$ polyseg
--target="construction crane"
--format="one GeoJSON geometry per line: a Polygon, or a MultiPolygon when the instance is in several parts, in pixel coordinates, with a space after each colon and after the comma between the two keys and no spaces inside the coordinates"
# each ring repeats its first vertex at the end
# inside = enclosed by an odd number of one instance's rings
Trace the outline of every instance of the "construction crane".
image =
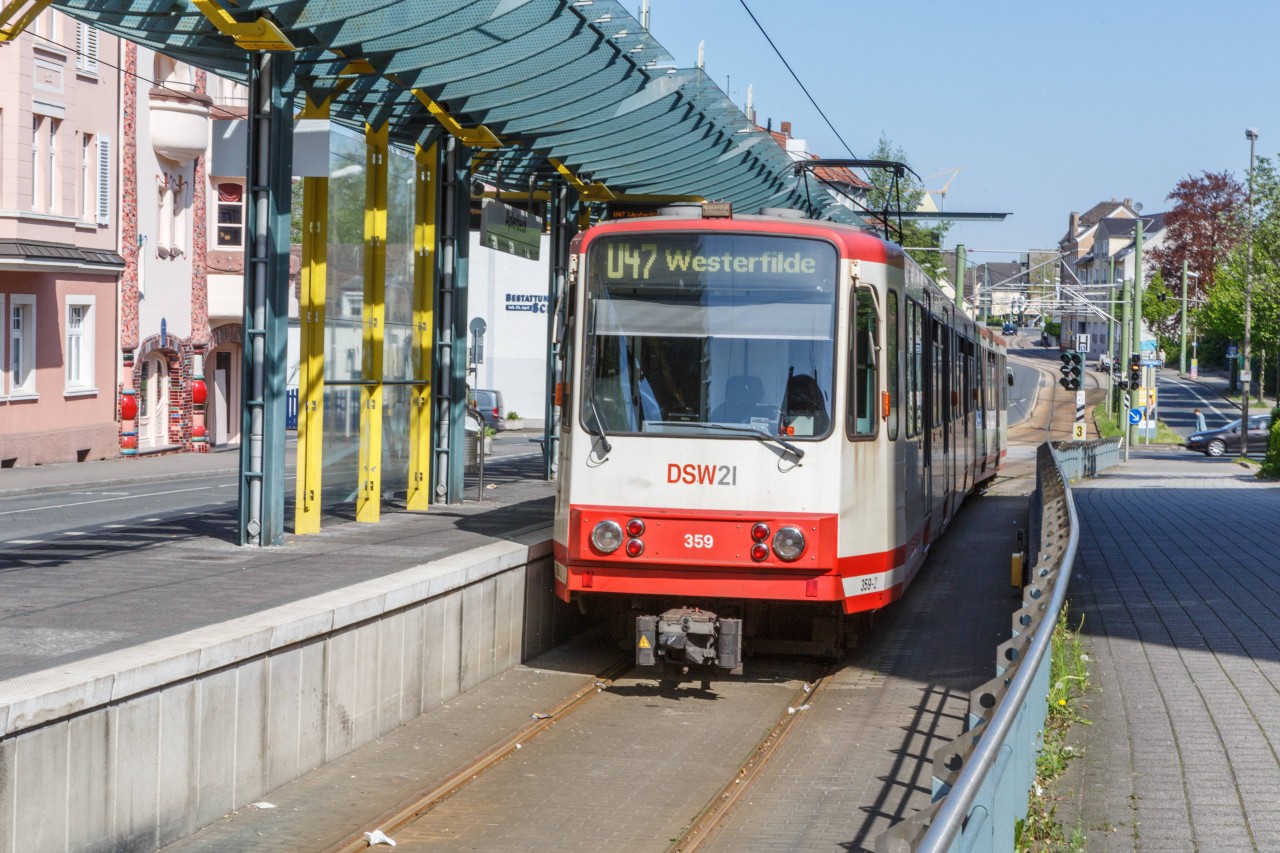
{"type": "Polygon", "coordinates": [[[931,212],[945,210],[945,198],[951,184],[963,168],[959,167],[953,169],[940,171],[927,176],[925,180],[945,175],[950,175],[940,189],[932,190],[925,190],[925,195],[921,201],[920,209],[927,209],[931,212]],[[931,197],[936,194],[940,201],[935,205],[931,197]]]}

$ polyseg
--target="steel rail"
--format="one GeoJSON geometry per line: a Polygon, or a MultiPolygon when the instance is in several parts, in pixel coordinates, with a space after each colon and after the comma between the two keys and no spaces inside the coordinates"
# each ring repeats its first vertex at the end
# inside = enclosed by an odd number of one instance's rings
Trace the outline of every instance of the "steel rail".
{"type": "Polygon", "coordinates": [[[783,741],[797,726],[801,706],[815,703],[836,671],[838,664],[832,663],[798,688],[788,709],[759,741],[723,788],[715,794],[690,822],[686,830],[674,839],[666,849],[667,853],[691,853],[712,837],[738,801],[746,794],[783,741]]]}
{"type": "MultiPolygon", "coordinates": [[[[499,763],[535,737],[581,707],[615,680],[634,668],[634,661],[624,660],[609,666],[592,682],[583,686],[553,709],[548,717],[527,725],[495,744],[469,764],[455,772],[425,793],[413,796],[402,805],[371,823],[390,835],[417,819],[468,786],[486,771],[499,763]]],[[[324,849],[323,853],[357,853],[370,847],[370,841],[361,833],[352,835],[342,841],[324,849]]]]}

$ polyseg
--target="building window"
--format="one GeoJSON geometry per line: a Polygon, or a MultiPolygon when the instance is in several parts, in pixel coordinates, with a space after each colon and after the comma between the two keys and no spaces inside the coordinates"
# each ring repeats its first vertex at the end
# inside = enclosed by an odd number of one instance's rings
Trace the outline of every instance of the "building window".
{"type": "Polygon", "coordinates": [[[243,246],[243,226],[244,220],[243,187],[235,183],[219,183],[218,187],[217,226],[216,245],[221,248],[234,248],[243,246]]]}
{"type": "Polygon", "coordinates": [[[48,188],[47,209],[49,213],[57,213],[59,205],[60,188],[58,178],[57,145],[58,131],[61,123],[58,119],[49,118],[50,129],[48,151],[48,188]]]}
{"type": "Polygon", "coordinates": [[[94,390],[94,296],[68,296],[67,301],[66,349],[66,387],[69,392],[94,390]]]}
{"type": "Polygon", "coordinates": [[[10,297],[9,320],[9,346],[8,377],[11,396],[32,396],[36,393],[35,382],[36,322],[35,295],[15,294],[10,297]]]}
{"type": "Polygon", "coordinates": [[[92,220],[96,209],[96,187],[93,174],[93,162],[95,158],[94,145],[94,137],[85,132],[82,136],[82,152],[80,170],[81,195],[79,216],[82,221],[88,222],[92,220]]]}
{"type": "Polygon", "coordinates": [[[32,210],[40,209],[41,166],[40,141],[43,119],[40,115],[33,116],[31,148],[32,194],[31,204],[32,210]]]}

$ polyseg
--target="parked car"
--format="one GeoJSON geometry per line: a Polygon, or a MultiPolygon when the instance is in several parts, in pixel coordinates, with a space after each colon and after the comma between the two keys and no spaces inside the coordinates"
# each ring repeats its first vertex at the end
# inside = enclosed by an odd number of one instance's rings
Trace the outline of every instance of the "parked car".
{"type": "MultiPolygon", "coordinates": [[[[1187,438],[1185,445],[1188,449],[1202,452],[1211,457],[1223,456],[1227,451],[1239,451],[1241,446],[1241,419],[1237,419],[1220,428],[1194,433],[1187,438]]],[[[1249,416],[1248,447],[1250,451],[1266,451],[1271,418],[1269,414],[1249,416]]]]}
{"type": "MultiPolygon", "coordinates": [[[[1108,360],[1106,354],[1100,354],[1097,361],[1096,366],[1097,371],[1106,373],[1108,369],[1107,364],[1108,360]]],[[[1110,360],[1111,362],[1111,371],[1114,373],[1118,372],[1120,368],[1118,356],[1112,356],[1110,360]]]]}
{"type": "Polygon", "coordinates": [[[496,431],[505,429],[505,423],[506,413],[501,392],[496,390],[488,389],[474,389],[470,391],[472,405],[478,409],[487,427],[491,427],[496,431]]]}
{"type": "Polygon", "coordinates": [[[1002,334],[1009,335],[1013,335],[1017,333],[1018,329],[1017,324],[1010,322],[1006,322],[1002,327],[1002,334]]]}

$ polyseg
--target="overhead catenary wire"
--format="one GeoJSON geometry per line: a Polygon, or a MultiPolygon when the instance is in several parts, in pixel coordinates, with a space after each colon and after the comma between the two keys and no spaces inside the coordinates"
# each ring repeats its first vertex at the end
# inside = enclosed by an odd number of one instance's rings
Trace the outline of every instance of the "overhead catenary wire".
{"type": "Polygon", "coordinates": [[[846,152],[853,158],[857,157],[813,97],[749,7],[745,0],[739,0],[742,6],[783,64],[827,125],[832,131],[843,146],[846,152]]]}

